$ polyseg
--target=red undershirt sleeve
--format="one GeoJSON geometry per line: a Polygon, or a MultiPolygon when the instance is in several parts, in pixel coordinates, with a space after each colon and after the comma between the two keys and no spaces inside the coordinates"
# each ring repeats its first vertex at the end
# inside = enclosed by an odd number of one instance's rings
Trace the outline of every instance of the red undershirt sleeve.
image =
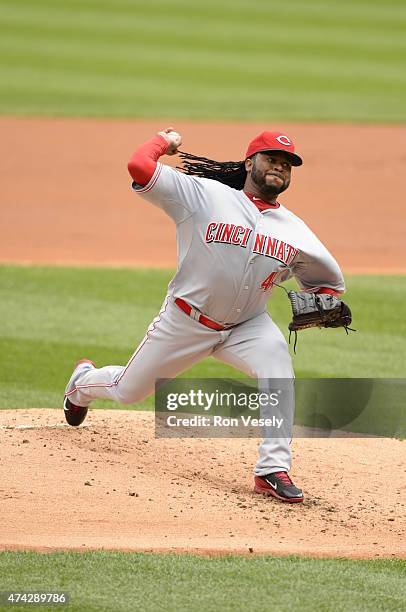
{"type": "Polygon", "coordinates": [[[157,135],[140,146],[134,153],[128,163],[128,170],[132,178],[138,185],[143,186],[147,185],[153,176],[156,169],[158,158],[165,154],[168,147],[167,141],[161,135],[157,135]]]}

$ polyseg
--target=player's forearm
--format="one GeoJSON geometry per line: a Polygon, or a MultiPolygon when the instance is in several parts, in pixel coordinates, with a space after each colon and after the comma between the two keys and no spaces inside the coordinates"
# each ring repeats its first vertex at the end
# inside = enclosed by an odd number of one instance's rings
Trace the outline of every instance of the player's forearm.
{"type": "Polygon", "coordinates": [[[156,169],[158,159],[167,152],[168,142],[161,135],[157,135],[140,146],[134,153],[128,163],[128,170],[132,178],[138,185],[145,186],[151,179],[156,169]]]}
{"type": "Polygon", "coordinates": [[[331,255],[326,251],[322,251],[322,257],[315,256],[311,258],[307,255],[302,255],[303,261],[300,254],[292,267],[292,272],[302,290],[313,293],[329,294],[338,296],[345,292],[345,285],[342,273],[337,263],[331,255]]]}

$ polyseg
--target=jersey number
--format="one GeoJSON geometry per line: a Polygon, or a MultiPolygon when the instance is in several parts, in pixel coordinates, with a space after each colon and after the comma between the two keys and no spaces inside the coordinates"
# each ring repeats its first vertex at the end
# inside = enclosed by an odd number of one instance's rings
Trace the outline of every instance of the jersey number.
{"type": "Polygon", "coordinates": [[[267,290],[273,285],[275,277],[276,277],[278,273],[276,272],[272,272],[261,284],[261,288],[265,291],[267,290]]]}

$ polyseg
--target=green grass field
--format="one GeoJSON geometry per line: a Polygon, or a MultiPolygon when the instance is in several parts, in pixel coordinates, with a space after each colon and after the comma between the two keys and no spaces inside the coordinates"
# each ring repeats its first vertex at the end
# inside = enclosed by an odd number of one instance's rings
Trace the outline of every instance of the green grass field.
{"type": "MultiPolygon", "coordinates": [[[[258,557],[250,558],[231,556],[220,558],[209,558],[190,556],[97,552],[39,554],[0,552],[0,590],[21,590],[42,591],[50,589],[67,592],[70,596],[70,606],[53,607],[57,609],[77,611],[146,611],[167,610],[172,612],[193,611],[216,612],[220,610],[260,610],[265,607],[282,612],[297,609],[308,611],[352,611],[402,610],[406,601],[405,562],[397,560],[350,561],[346,560],[322,560],[293,557],[258,557]]],[[[1,610],[26,610],[27,607],[10,606],[0,606],[1,610]]]]}
{"type": "MultiPolygon", "coordinates": [[[[0,408],[60,407],[65,386],[75,362],[82,357],[89,357],[99,366],[114,364],[124,365],[142,339],[149,324],[159,310],[171,275],[171,271],[0,266],[0,316],[3,323],[0,338],[0,354],[2,377],[0,381],[0,408]]],[[[307,330],[301,333],[294,362],[297,378],[307,379],[305,388],[297,388],[296,424],[314,425],[314,388],[308,379],[330,378],[405,379],[406,347],[403,341],[406,330],[406,323],[402,315],[402,305],[406,297],[406,277],[385,277],[384,288],[381,277],[357,277],[348,278],[348,300],[353,310],[356,332],[346,336],[343,330],[307,330]]],[[[405,437],[403,381],[391,388],[390,397],[386,387],[373,382],[373,394],[369,396],[370,383],[360,380],[355,391],[338,388],[324,401],[318,390],[318,413],[327,416],[335,428],[357,432],[405,437]],[[370,397],[367,409],[359,410],[361,396],[370,397]],[[345,418],[340,397],[347,393],[345,418]],[[382,413],[382,403],[387,407],[382,413]]],[[[183,377],[198,379],[211,378],[245,378],[242,373],[212,358],[208,358],[183,373],[183,377]]],[[[277,289],[270,303],[272,315],[287,336],[287,327],[291,315],[290,304],[284,292],[277,289]]],[[[154,395],[126,409],[154,409],[154,395]]],[[[115,402],[100,400],[91,405],[96,408],[124,408],[115,402]]]]}
{"type": "MultiPolygon", "coordinates": [[[[0,383],[0,408],[33,407],[59,407],[66,382],[77,359],[87,356],[100,366],[110,364],[125,364],[143,337],[148,325],[158,311],[166,293],[166,287],[171,277],[171,271],[0,266],[0,318],[2,325],[0,339],[1,378],[0,383]]],[[[352,307],[356,332],[346,336],[343,330],[306,330],[300,334],[297,355],[293,358],[297,377],[405,378],[406,347],[404,340],[406,324],[402,310],[406,299],[406,277],[376,277],[355,276],[347,279],[347,298],[352,307]]],[[[209,357],[183,374],[191,378],[242,377],[241,373],[209,357]]],[[[289,301],[282,290],[276,289],[271,302],[272,316],[286,334],[291,314],[289,301]]],[[[95,407],[118,407],[113,402],[102,401],[94,403],[95,407]]],[[[153,407],[153,397],[136,406],[144,409],[153,407]]]]}
{"type": "Polygon", "coordinates": [[[406,5],[404,0],[305,0],[291,0],[287,3],[264,0],[208,0],[198,3],[185,0],[68,0],[0,0],[0,114],[56,115],[193,118],[257,120],[296,120],[374,122],[401,122],[406,120],[406,36],[406,5]]]}

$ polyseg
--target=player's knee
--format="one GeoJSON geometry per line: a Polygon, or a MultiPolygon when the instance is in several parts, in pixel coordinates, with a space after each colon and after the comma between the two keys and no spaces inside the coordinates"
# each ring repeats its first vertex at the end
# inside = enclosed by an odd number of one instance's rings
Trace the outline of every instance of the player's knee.
{"type": "Polygon", "coordinates": [[[288,347],[284,339],[275,341],[269,348],[266,355],[262,355],[261,359],[256,365],[255,372],[252,374],[258,378],[265,378],[269,377],[278,378],[289,378],[293,377],[293,370],[292,359],[289,352],[288,347]]]}

